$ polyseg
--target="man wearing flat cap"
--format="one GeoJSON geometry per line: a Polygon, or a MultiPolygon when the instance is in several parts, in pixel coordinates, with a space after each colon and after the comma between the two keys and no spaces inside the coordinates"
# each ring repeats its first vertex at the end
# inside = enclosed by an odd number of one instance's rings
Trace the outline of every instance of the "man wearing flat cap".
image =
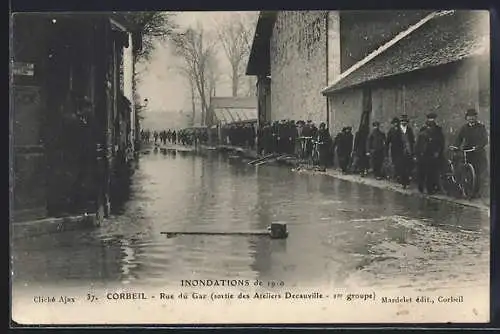
{"type": "Polygon", "coordinates": [[[476,172],[477,180],[476,185],[477,183],[475,198],[480,194],[481,186],[485,186],[488,180],[487,169],[488,165],[485,147],[488,145],[488,134],[485,126],[477,120],[478,113],[475,109],[469,108],[464,115],[467,122],[459,131],[455,144],[458,147],[462,149],[470,149],[475,148],[475,151],[467,153],[467,157],[476,172]]]}
{"type": "Polygon", "coordinates": [[[435,194],[439,189],[439,179],[441,162],[443,158],[444,144],[445,140],[442,128],[436,123],[437,114],[433,113],[428,113],[425,125],[420,129],[415,147],[415,152],[417,160],[417,175],[418,189],[422,194],[426,188],[428,194],[435,194]]]}

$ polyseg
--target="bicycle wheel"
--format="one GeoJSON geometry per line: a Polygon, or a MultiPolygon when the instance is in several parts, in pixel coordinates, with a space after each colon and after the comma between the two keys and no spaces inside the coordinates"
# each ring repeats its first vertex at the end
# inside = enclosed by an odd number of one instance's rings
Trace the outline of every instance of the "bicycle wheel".
{"type": "Polygon", "coordinates": [[[463,192],[464,197],[468,199],[472,198],[475,194],[476,190],[476,186],[477,182],[476,175],[475,171],[473,167],[470,163],[466,163],[463,167],[461,171],[461,181],[463,192]]]}
{"type": "Polygon", "coordinates": [[[441,190],[447,195],[450,196],[456,196],[458,191],[458,187],[456,181],[453,164],[450,159],[445,162],[443,173],[441,174],[440,181],[441,190]]]}
{"type": "Polygon", "coordinates": [[[315,159],[315,163],[318,167],[320,164],[320,153],[318,148],[316,150],[315,159]]]}
{"type": "Polygon", "coordinates": [[[318,161],[318,153],[316,148],[314,148],[311,155],[311,162],[313,166],[316,166],[318,161]]]}

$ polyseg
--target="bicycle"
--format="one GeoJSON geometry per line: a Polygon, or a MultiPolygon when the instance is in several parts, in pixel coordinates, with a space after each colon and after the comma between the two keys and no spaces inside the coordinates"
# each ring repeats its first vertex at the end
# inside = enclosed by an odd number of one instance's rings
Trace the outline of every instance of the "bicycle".
{"type": "Polygon", "coordinates": [[[311,161],[313,166],[314,165],[318,166],[320,162],[320,152],[319,148],[321,144],[322,145],[325,143],[315,140],[313,140],[313,148],[311,156],[311,161]]]}
{"type": "Polygon", "coordinates": [[[450,196],[459,197],[470,199],[475,195],[477,183],[477,179],[476,172],[474,168],[467,158],[467,154],[476,150],[475,148],[467,149],[460,149],[454,146],[449,146],[449,148],[452,153],[452,159],[446,159],[446,163],[444,173],[442,173],[442,187],[445,193],[450,196]],[[456,152],[461,152],[460,156],[455,155],[456,152]]]}
{"type": "Polygon", "coordinates": [[[299,158],[302,160],[306,160],[307,156],[308,141],[312,140],[312,137],[299,137],[300,142],[301,140],[300,147],[299,158]]]}

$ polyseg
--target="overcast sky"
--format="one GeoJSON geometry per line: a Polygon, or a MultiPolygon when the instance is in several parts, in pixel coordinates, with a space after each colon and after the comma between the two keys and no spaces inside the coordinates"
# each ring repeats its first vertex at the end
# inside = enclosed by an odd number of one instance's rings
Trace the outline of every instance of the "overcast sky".
{"type": "MultiPolygon", "coordinates": [[[[146,64],[139,64],[138,70],[142,73],[140,83],[138,87],[138,92],[142,99],[148,98],[148,112],[167,111],[172,111],[177,112],[183,109],[190,110],[190,94],[189,87],[184,79],[177,74],[173,68],[180,60],[173,56],[167,43],[158,46],[153,54],[150,62],[146,64]]],[[[199,20],[205,29],[213,29],[217,21],[223,20],[227,15],[231,15],[231,12],[179,12],[176,17],[177,23],[181,26],[185,27],[193,25],[199,20]]],[[[221,83],[217,87],[217,96],[230,96],[231,92],[228,78],[223,78],[221,83]]],[[[222,70],[227,70],[229,64],[221,53],[219,56],[219,65],[222,70]]]]}

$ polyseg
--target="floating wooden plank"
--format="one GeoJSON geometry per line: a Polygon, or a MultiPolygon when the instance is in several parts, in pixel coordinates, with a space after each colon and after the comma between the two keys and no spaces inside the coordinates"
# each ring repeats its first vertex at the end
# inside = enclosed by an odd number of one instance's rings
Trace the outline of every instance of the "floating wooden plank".
{"type": "Polygon", "coordinates": [[[165,235],[169,238],[180,235],[200,235],[223,236],[268,236],[274,239],[286,239],[288,236],[287,225],[283,223],[272,223],[267,230],[263,231],[245,231],[233,232],[229,231],[225,232],[209,231],[187,231],[165,232],[161,232],[159,233],[165,235]]]}
{"type": "Polygon", "coordinates": [[[280,155],[271,157],[268,159],[258,162],[253,165],[258,166],[259,166],[266,163],[277,161],[283,161],[283,159],[287,159],[292,157],[291,156],[287,154],[282,154],[280,155]]]}
{"type": "Polygon", "coordinates": [[[274,153],[270,153],[272,154],[269,154],[263,157],[257,159],[251,160],[253,161],[248,162],[248,164],[253,164],[258,163],[262,161],[264,161],[276,155],[274,153]]]}

